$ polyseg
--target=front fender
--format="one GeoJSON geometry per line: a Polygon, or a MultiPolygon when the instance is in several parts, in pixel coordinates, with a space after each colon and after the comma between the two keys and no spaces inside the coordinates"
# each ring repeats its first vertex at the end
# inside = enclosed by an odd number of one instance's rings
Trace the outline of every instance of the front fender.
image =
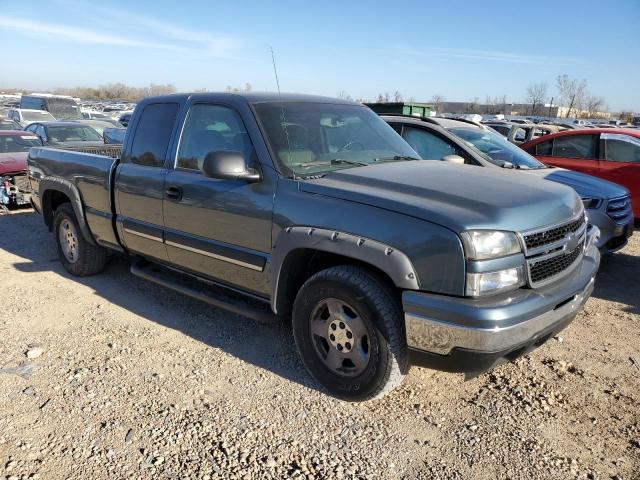
{"type": "Polygon", "coordinates": [[[408,257],[402,252],[390,246],[380,242],[349,233],[307,226],[288,227],[281,231],[276,240],[272,256],[272,267],[269,273],[269,283],[272,289],[271,294],[272,309],[278,313],[278,290],[284,276],[286,276],[286,260],[289,255],[297,250],[310,250],[326,252],[348,257],[374,266],[387,274],[397,287],[406,290],[419,290],[418,277],[414,267],[408,257]]]}

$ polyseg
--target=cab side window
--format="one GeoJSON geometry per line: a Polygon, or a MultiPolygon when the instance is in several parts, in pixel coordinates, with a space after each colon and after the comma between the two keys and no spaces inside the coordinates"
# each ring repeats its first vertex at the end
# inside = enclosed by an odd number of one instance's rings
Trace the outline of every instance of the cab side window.
{"type": "Polygon", "coordinates": [[[554,157],[569,158],[596,159],[596,135],[586,134],[583,135],[568,135],[555,138],[553,143],[552,156],[554,157]]]}
{"type": "Polygon", "coordinates": [[[548,141],[542,142],[529,149],[534,151],[527,152],[533,155],[548,156],[552,156],[553,144],[553,139],[548,141]]]}
{"type": "Polygon", "coordinates": [[[218,105],[204,104],[196,104],[189,109],[178,151],[175,168],[192,170],[202,170],[204,159],[208,153],[218,151],[236,151],[242,153],[247,162],[252,156],[253,146],[245,127],[239,115],[230,108],[218,105]]]}
{"type": "Polygon", "coordinates": [[[460,155],[454,145],[450,144],[440,137],[424,129],[405,126],[403,130],[403,137],[420,156],[422,159],[433,160],[441,160],[444,156],[451,155],[460,155]]]}
{"type": "Polygon", "coordinates": [[[640,138],[633,137],[628,135],[618,134],[602,133],[600,137],[600,145],[601,157],[605,160],[616,162],[635,163],[640,163],[640,138]]]}
{"type": "Polygon", "coordinates": [[[131,151],[128,161],[134,163],[145,166],[160,167],[163,165],[179,107],[178,103],[158,103],[156,104],[150,104],[145,107],[138,122],[134,135],[131,151]]]}

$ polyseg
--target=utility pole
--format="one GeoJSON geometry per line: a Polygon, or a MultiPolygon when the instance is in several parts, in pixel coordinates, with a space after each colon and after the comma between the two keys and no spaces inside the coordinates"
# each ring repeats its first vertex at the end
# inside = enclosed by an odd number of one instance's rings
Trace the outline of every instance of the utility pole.
{"type": "Polygon", "coordinates": [[[552,97],[551,100],[548,111],[548,119],[550,122],[551,118],[551,110],[553,106],[553,103],[554,97],[552,97]]]}

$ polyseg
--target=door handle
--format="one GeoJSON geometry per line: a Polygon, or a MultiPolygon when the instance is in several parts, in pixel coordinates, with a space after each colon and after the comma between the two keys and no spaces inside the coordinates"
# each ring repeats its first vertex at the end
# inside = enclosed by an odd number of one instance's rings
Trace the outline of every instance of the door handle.
{"type": "Polygon", "coordinates": [[[172,186],[166,189],[165,193],[166,197],[172,199],[177,200],[181,200],[182,196],[182,188],[176,186],[172,186]]]}

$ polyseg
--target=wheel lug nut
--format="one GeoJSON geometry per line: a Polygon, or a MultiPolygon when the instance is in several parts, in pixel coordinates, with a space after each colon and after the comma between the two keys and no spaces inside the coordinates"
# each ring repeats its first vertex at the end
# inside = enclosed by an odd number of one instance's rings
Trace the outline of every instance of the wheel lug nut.
{"type": "Polygon", "coordinates": [[[337,347],[338,350],[341,351],[343,350],[343,346],[340,344],[338,344],[337,347]]]}
{"type": "Polygon", "coordinates": [[[345,328],[345,324],[342,322],[341,321],[339,325],[341,329],[344,329],[345,328]]]}
{"type": "Polygon", "coordinates": [[[353,336],[353,335],[351,331],[347,331],[346,334],[347,338],[351,339],[353,336]]]}
{"type": "Polygon", "coordinates": [[[348,342],[345,343],[345,348],[348,350],[352,349],[351,348],[351,344],[348,342]]]}
{"type": "Polygon", "coordinates": [[[331,329],[335,331],[337,328],[335,324],[333,322],[331,325],[331,329]]]}
{"type": "Polygon", "coordinates": [[[335,341],[335,337],[332,333],[330,336],[330,339],[333,341],[335,341]]]}

